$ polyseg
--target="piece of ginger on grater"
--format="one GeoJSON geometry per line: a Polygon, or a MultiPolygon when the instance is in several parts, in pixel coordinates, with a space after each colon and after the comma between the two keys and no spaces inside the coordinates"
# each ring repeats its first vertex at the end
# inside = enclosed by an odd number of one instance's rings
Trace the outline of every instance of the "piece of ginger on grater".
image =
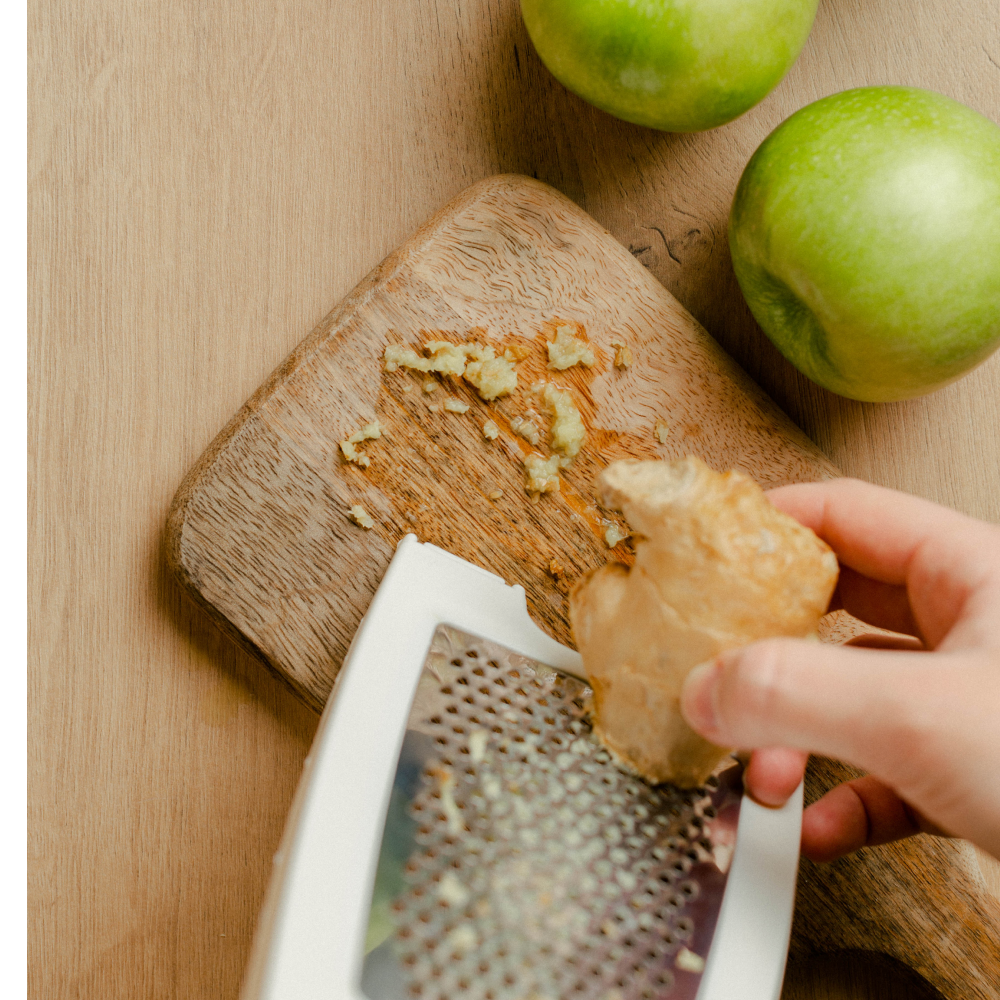
{"type": "Polygon", "coordinates": [[[772,636],[806,637],[814,633],[827,608],[838,577],[838,562],[832,550],[810,530],[775,508],[754,481],[737,471],[718,474],[693,455],[675,462],[624,460],[609,465],[597,479],[603,504],[623,512],[636,537],[636,559],[631,569],[614,562],[588,574],[571,592],[570,613],[573,631],[594,696],[595,732],[607,748],[620,760],[652,783],[670,782],[683,788],[702,784],[729,750],[712,744],[691,730],[680,714],[679,697],[689,670],[724,651],[772,636]]]}

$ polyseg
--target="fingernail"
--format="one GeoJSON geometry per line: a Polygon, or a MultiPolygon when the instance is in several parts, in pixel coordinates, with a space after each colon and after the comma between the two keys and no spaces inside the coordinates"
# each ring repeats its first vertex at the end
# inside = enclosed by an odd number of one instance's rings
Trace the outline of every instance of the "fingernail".
{"type": "Polygon", "coordinates": [[[690,671],[682,689],[680,702],[681,712],[691,728],[706,738],[712,738],[718,727],[715,703],[715,696],[718,678],[717,662],[713,660],[698,665],[690,671]]]}

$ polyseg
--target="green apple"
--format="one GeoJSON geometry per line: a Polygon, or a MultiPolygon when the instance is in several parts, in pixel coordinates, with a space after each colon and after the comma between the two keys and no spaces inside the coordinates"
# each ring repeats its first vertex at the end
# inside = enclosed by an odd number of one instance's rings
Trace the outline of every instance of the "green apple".
{"type": "Polygon", "coordinates": [[[751,311],[766,334],[790,362],[813,381],[841,395],[864,401],[891,401],[918,396],[944,386],[984,360],[1000,343],[1000,127],[969,108],[938,93],[907,87],[867,87],[835,94],[802,108],[773,131],[750,159],[739,182],[730,216],[729,239],[735,273],[751,311]]]}
{"type": "Polygon", "coordinates": [[[690,132],[717,127],[744,113],[772,90],[795,61],[810,32],[819,0],[521,0],[522,14],[534,46],[545,65],[561,83],[587,101],[624,120],[667,131],[690,132]]]}

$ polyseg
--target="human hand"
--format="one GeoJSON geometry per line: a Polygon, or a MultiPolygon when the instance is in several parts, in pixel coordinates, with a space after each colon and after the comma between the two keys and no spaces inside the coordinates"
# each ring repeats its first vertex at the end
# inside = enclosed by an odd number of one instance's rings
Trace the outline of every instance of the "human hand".
{"type": "Polygon", "coordinates": [[[850,648],[790,639],[767,640],[724,654],[691,672],[682,693],[681,709],[691,727],[714,743],[754,750],[744,778],[749,793],[765,805],[781,806],[801,780],[809,751],[840,759],[870,772],[867,776],[844,783],[807,808],[803,817],[802,851],[814,861],[832,860],[865,845],[880,844],[922,831],[964,836],[1000,859],[1000,527],[975,520],[930,502],[853,479],[779,487],[767,494],[774,505],[811,528],[834,549],[842,565],[831,609],[843,608],[866,623],[913,637],[907,650],[850,648]]]}

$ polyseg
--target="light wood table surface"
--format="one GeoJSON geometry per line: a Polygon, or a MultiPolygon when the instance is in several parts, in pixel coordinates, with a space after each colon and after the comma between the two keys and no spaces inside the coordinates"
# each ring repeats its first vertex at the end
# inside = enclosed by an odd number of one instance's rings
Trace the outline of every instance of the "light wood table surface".
{"type": "MultiPolygon", "coordinates": [[[[515,0],[173,0],[36,0],[31,4],[29,161],[32,513],[30,726],[30,995],[48,1000],[235,998],[274,852],[317,719],[186,604],[162,567],[161,532],[169,502],[187,468],[270,370],[361,277],[445,201],[474,180],[502,170],[536,175],[572,197],[635,252],[845,472],[935,499],[981,517],[1000,521],[1000,354],[960,382],[926,399],[881,407],[835,399],[798,376],[765,341],[739,299],[725,247],[725,218],[740,169],[767,132],[802,103],[856,84],[909,83],[940,90],[1000,120],[1000,35],[995,0],[822,0],[813,34],[789,76],[764,103],[734,125],[700,136],[669,136],[625,125],[584,105],[549,78],[526,38],[515,0]]],[[[860,961],[839,960],[791,970],[785,1000],[910,996],[902,979],[860,961]]]]}

